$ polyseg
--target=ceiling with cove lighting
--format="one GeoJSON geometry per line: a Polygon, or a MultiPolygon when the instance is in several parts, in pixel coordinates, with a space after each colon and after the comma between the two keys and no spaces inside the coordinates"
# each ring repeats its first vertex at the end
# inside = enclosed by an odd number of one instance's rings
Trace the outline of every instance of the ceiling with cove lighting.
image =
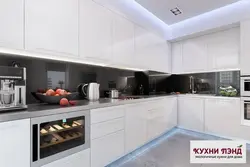
{"type": "Polygon", "coordinates": [[[157,17],[163,21],[168,25],[170,25],[190,18],[213,10],[233,3],[238,1],[240,0],[134,0],[138,3],[152,13],[157,17]],[[170,10],[175,8],[177,7],[182,13],[178,15],[174,15],[170,10]]]}

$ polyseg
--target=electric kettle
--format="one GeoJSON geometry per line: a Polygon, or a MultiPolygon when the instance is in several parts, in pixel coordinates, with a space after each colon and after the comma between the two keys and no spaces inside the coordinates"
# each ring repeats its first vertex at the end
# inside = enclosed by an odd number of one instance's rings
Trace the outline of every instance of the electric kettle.
{"type": "Polygon", "coordinates": [[[92,101],[97,100],[99,99],[100,95],[99,89],[100,85],[101,84],[95,83],[91,83],[83,85],[82,90],[83,94],[85,95],[87,99],[92,101]]]}

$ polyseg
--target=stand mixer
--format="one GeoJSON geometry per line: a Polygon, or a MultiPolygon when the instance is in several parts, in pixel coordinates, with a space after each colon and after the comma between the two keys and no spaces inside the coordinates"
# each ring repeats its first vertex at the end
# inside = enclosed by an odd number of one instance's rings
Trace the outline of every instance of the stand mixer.
{"type": "Polygon", "coordinates": [[[0,66],[0,112],[9,111],[13,111],[18,110],[25,109],[27,108],[26,101],[26,68],[14,67],[10,67],[0,66]]]}

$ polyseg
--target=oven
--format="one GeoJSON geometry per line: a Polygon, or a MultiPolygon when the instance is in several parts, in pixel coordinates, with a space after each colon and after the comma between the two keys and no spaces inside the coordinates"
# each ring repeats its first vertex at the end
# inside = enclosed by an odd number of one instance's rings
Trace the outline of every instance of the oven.
{"type": "Polygon", "coordinates": [[[241,96],[250,96],[250,76],[245,76],[247,77],[241,77],[241,96]]]}
{"type": "Polygon", "coordinates": [[[241,97],[241,121],[242,125],[245,125],[250,126],[250,97],[241,97]]]}
{"type": "Polygon", "coordinates": [[[81,151],[90,148],[90,110],[85,110],[87,111],[82,111],[53,115],[34,118],[31,119],[31,151],[32,155],[31,160],[31,167],[39,167],[49,163],[60,159],[81,151]]]}

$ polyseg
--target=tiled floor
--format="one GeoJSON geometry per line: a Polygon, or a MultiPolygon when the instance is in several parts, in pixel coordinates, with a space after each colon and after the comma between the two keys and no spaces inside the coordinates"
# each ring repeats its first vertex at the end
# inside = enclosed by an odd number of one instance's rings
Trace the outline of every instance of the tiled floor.
{"type": "Polygon", "coordinates": [[[220,138],[215,138],[211,136],[205,135],[197,135],[194,133],[181,130],[177,132],[160,142],[156,145],[151,148],[140,155],[132,158],[127,162],[116,166],[123,167],[250,167],[250,153],[248,150],[247,157],[247,164],[194,164],[190,164],[189,154],[190,140],[206,140],[211,139],[215,140],[220,138]]]}

